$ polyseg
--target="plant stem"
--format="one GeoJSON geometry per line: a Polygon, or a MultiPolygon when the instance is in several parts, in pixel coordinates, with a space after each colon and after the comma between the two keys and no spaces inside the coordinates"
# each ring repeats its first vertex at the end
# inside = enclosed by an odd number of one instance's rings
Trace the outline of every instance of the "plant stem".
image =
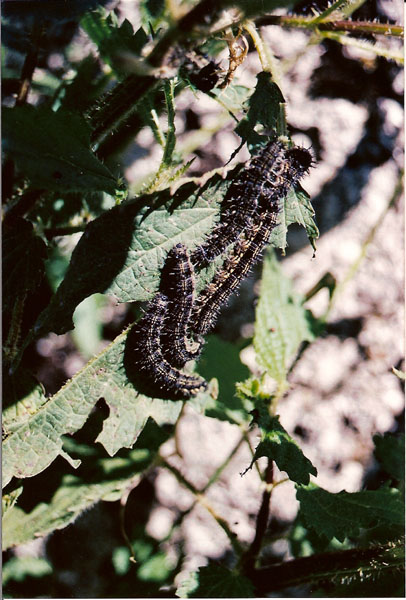
{"type": "MultiPolygon", "coordinates": [[[[263,492],[261,505],[257,516],[256,525],[255,537],[248,550],[242,558],[241,563],[244,569],[248,569],[249,570],[253,568],[258,557],[268,525],[270,509],[270,501],[272,490],[272,486],[268,485],[263,492]]],[[[273,484],[273,461],[269,459],[265,472],[265,480],[266,484],[273,484]]]]}
{"type": "Polygon", "coordinates": [[[353,47],[370,52],[376,55],[381,56],[389,60],[393,60],[399,64],[403,64],[404,60],[403,54],[400,50],[396,53],[393,49],[382,46],[376,43],[372,43],[364,40],[360,40],[350,36],[348,36],[346,32],[320,31],[319,34],[322,38],[327,38],[337,42],[343,45],[353,47]]]}
{"type": "Polygon", "coordinates": [[[262,68],[262,70],[270,73],[274,82],[281,88],[280,79],[280,71],[277,63],[277,59],[273,56],[268,46],[263,41],[254,23],[250,21],[244,22],[244,28],[249,34],[253,42],[258,53],[262,68]]]}
{"type": "Polygon", "coordinates": [[[41,37],[42,37],[42,26],[35,20],[31,35],[32,43],[27,53],[22,69],[20,81],[20,88],[17,96],[15,105],[18,106],[25,104],[31,84],[32,77],[37,63],[41,37]]]}
{"type": "Polygon", "coordinates": [[[275,25],[287,27],[305,28],[311,30],[317,29],[319,31],[338,31],[382,35],[387,36],[400,37],[404,37],[404,30],[403,26],[383,23],[364,21],[360,21],[338,20],[326,22],[317,22],[311,17],[291,15],[293,16],[277,15],[264,15],[255,20],[256,25],[259,27],[270,25],[275,25]]]}
{"type": "Polygon", "coordinates": [[[399,542],[365,548],[352,549],[331,553],[320,554],[298,559],[261,569],[253,570],[248,575],[256,587],[258,594],[262,596],[269,592],[295,586],[302,586],[307,584],[318,585],[325,583],[344,583],[346,579],[356,578],[361,581],[370,576],[376,576],[385,571],[401,574],[404,567],[403,543],[399,542]]]}

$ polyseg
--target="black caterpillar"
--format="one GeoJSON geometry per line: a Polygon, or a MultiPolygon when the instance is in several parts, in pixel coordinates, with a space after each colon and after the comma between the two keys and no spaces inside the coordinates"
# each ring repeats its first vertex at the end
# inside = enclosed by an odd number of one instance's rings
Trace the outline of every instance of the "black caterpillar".
{"type": "Polygon", "coordinates": [[[184,245],[178,244],[169,252],[162,273],[160,291],[149,304],[145,315],[135,326],[135,341],[134,348],[137,365],[164,391],[185,398],[191,397],[208,386],[204,379],[181,372],[187,361],[198,357],[203,344],[203,337],[214,324],[221,306],[226,302],[261,255],[278,221],[282,201],[291,187],[295,185],[309,169],[312,163],[312,156],[308,150],[296,147],[288,148],[281,141],[269,143],[248,162],[230,186],[223,202],[221,219],[203,244],[190,255],[184,245]],[[195,286],[195,270],[205,267],[218,256],[228,251],[227,257],[214,278],[196,299],[195,286]]]}

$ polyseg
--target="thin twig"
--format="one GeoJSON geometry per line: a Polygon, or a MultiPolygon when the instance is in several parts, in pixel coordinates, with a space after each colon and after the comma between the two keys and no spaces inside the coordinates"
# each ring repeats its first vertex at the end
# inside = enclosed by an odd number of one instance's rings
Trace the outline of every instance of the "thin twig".
{"type": "Polygon", "coordinates": [[[173,466],[164,459],[161,460],[161,465],[165,467],[175,476],[179,483],[180,483],[193,494],[197,502],[203,506],[212,516],[223,530],[227,536],[233,548],[237,555],[242,554],[242,548],[235,535],[230,528],[228,524],[222,517],[217,514],[203,493],[199,492],[180,472],[177,468],[173,466]]]}
{"type": "Polygon", "coordinates": [[[257,516],[256,525],[255,537],[248,550],[242,558],[241,563],[244,569],[248,569],[249,570],[253,568],[258,557],[268,525],[270,509],[270,500],[272,491],[272,487],[273,479],[274,474],[273,469],[273,461],[269,459],[265,472],[265,482],[267,485],[263,493],[262,498],[261,505],[257,516]]]}
{"type": "Polygon", "coordinates": [[[31,84],[34,71],[36,67],[42,34],[42,26],[36,20],[33,27],[31,38],[32,38],[32,43],[24,61],[21,74],[20,82],[20,86],[15,105],[18,106],[25,104],[31,84]]]}

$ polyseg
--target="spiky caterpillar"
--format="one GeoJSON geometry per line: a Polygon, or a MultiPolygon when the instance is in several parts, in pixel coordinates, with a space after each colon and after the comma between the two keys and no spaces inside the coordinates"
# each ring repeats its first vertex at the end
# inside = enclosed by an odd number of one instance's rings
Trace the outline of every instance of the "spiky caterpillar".
{"type": "Polygon", "coordinates": [[[189,327],[195,300],[195,274],[188,250],[183,244],[177,243],[168,254],[161,277],[161,289],[167,296],[169,300],[168,311],[170,317],[165,324],[165,329],[162,334],[162,348],[163,356],[175,367],[183,367],[186,362],[196,357],[200,352],[201,343],[194,341],[189,337],[190,333],[189,327]]]}
{"type": "MultiPolygon", "coordinates": [[[[249,163],[251,167],[248,179],[251,183],[255,182],[256,199],[255,210],[251,210],[248,218],[246,209],[242,209],[246,223],[245,229],[240,233],[236,228],[233,232],[237,240],[231,252],[214,278],[200,294],[194,306],[191,321],[191,328],[195,335],[201,336],[206,334],[214,324],[221,306],[227,302],[229,298],[260,257],[278,220],[282,200],[287,194],[291,186],[295,185],[308,170],[312,162],[312,156],[307,149],[295,147],[288,149],[279,141],[269,145],[249,163]],[[262,155],[267,147],[270,151],[270,155],[262,155]],[[263,169],[262,178],[259,178],[259,167],[263,169]]],[[[215,237],[209,250],[212,254],[218,250],[220,244],[215,237]]],[[[231,232],[226,239],[231,240],[231,232]]],[[[234,222],[229,226],[232,230],[234,222]]],[[[238,181],[243,181],[241,176],[238,181]]]]}
{"type": "Polygon", "coordinates": [[[132,331],[132,351],[138,369],[151,379],[155,385],[166,393],[171,393],[176,397],[188,398],[207,388],[207,382],[198,376],[188,375],[175,368],[164,356],[163,351],[162,336],[168,316],[169,299],[159,291],[150,302],[144,315],[136,324],[132,331]]]}
{"type": "Polygon", "coordinates": [[[221,219],[203,244],[192,253],[191,258],[193,265],[197,268],[205,267],[237,240],[241,234],[261,218],[263,210],[277,211],[279,199],[286,196],[290,188],[295,185],[311,165],[312,157],[306,149],[294,147],[289,149],[280,140],[268,144],[247,162],[230,186],[222,203],[221,219]]]}
{"type": "Polygon", "coordinates": [[[196,335],[203,336],[212,328],[222,305],[226,303],[253,266],[260,258],[265,247],[277,222],[273,214],[264,216],[264,222],[259,226],[253,227],[252,234],[237,241],[232,252],[227,258],[222,268],[215,277],[201,293],[195,303],[191,321],[191,329],[196,335]]]}
{"type": "Polygon", "coordinates": [[[201,378],[183,373],[177,367],[183,367],[186,362],[200,353],[202,338],[214,324],[219,310],[259,258],[278,220],[279,208],[290,187],[296,184],[311,166],[312,158],[307,150],[300,148],[287,149],[282,142],[272,142],[248,163],[248,174],[241,173],[230,187],[226,197],[221,220],[204,244],[195,250],[190,259],[186,248],[181,244],[176,245],[169,253],[162,273],[161,290],[150,303],[146,314],[137,325],[136,360],[140,369],[148,371],[149,375],[162,389],[179,397],[187,398],[206,388],[207,383],[201,378]],[[233,242],[235,246],[211,282],[195,300],[195,281],[193,264],[202,267],[227,249],[233,242]],[[194,335],[198,341],[191,341],[194,335]]]}

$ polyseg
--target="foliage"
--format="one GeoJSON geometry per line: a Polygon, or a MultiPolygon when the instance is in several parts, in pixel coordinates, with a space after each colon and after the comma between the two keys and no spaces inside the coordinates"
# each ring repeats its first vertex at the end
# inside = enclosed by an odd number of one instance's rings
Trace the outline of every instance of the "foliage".
{"type": "MultiPolygon", "coordinates": [[[[375,457],[387,476],[379,489],[334,494],[316,485],[317,470],[279,418],[276,404],[290,388],[290,374],[305,347],[323,333],[327,319],[315,317],[284,272],[273,250],[265,254],[252,343],[259,370],[253,377],[239,358],[243,344],[227,342],[216,335],[209,336],[201,360],[193,367],[210,382],[207,390],[187,402],[189,409],[240,428],[240,438],[232,454],[216,471],[203,490],[196,488],[171,462],[161,447],[169,440],[176,441],[186,402],[155,396],[140,388],[129,361],[131,322],[139,316],[138,304],[130,307],[120,329],[115,325],[96,355],[50,396],[32,374],[34,345],[72,331],[78,348],[88,353],[99,343],[105,326],[97,318],[110,299],[118,304],[148,302],[159,288],[162,268],[169,250],[180,241],[191,251],[203,243],[220,217],[222,203],[239,166],[196,177],[186,177],[194,158],[179,143],[177,132],[178,99],[186,89],[206,96],[223,108],[224,118],[217,128],[234,125],[236,146],[246,144],[250,152],[279,137],[289,144],[286,103],[270,52],[256,30],[273,9],[294,7],[297,2],[228,0],[221,7],[236,8],[234,23],[222,22],[219,6],[208,0],[186,3],[180,15],[170,2],[139,0],[139,28],[94,2],[60,7],[64,22],[93,42],[94,49],[75,59],[70,38],[58,29],[53,10],[47,18],[56,40],[48,42],[38,19],[32,15],[37,3],[27,2],[13,17],[6,11],[4,45],[6,100],[3,112],[5,209],[3,232],[5,400],[3,418],[3,547],[11,553],[3,571],[8,593],[17,597],[26,582],[49,583],[53,566],[43,558],[14,556],[11,549],[44,536],[60,534],[98,501],[124,510],[130,492],[138,490],[158,468],[171,472],[199,503],[242,443],[252,450],[251,467],[261,470],[264,456],[271,471],[274,464],[295,483],[300,510],[288,536],[295,561],[274,566],[277,570],[265,584],[261,548],[265,536],[271,488],[284,482],[267,479],[254,542],[248,549],[238,541],[226,520],[205,505],[229,538],[234,554],[230,564],[211,563],[195,572],[176,589],[179,597],[248,597],[272,592],[282,584],[323,586],[334,567],[338,584],[350,577],[362,579],[357,565],[383,579],[401,570],[399,537],[403,520],[402,440],[388,434],[374,437],[375,457]],[[220,85],[206,90],[191,82],[179,58],[193,42],[206,62],[215,62],[227,39],[238,40],[243,33],[251,38],[261,64],[254,90],[233,80],[224,91],[220,85]],[[155,171],[140,174],[137,194],[126,182],[119,156],[145,127],[161,148],[162,158],[155,171]],[[62,52],[64,69],[46,74],[47,61],[55,48],[62,52]],[[305,577],[300,561],[306,552],[317,558],[305,577]],[[250,432],[253,428],[260,437],[255,449],[251,448],[250,432]],[[17,52],[24,59],[21,72],[13,58],[17,52]],[[342,556],[328,554],[339,547],[342,556]],[[90,329],[79,324],[91,320],[90,329]]],[[[148,535],[141,520],[128,526],[119,512],[121,537],[111,554],[110,567],[114,590],[105,595],[126,595],[136,584],[139,597],[159,594],[163,585],[172,588],[183,558],[182,548],[175,561],[165,546],[148,535]]],[[[346,34],[349,22],[357,33],[357,23],[349,18],[360,2],[337,1],[328,9],[312,18],[289,15],[276,24],[309,29],[313,44],[324,39],[334,24],[335,40],[347,45],[359,39],[346,34]]],[[[288,228],[295,223],[303,228],[313,248],[319,234],[308,194],[298,185],[283,198],[279,221],[270,238],[270,247],[286,251],[288,228]]],[[[226,257],[221,256],[195,275],[198,293],[210,282],[226,257]]],[[[359,31],[377,32],[378,23],[361,22],[359,31]]],[[[370,47],[377,54],[395,58],[377,45],[370,47]]],[[[204,138],[203,128],[197,127],[198,147],[204,138]]],[[[386,35],[400,35],[398,29],[387,26],[386,35]]]]}

